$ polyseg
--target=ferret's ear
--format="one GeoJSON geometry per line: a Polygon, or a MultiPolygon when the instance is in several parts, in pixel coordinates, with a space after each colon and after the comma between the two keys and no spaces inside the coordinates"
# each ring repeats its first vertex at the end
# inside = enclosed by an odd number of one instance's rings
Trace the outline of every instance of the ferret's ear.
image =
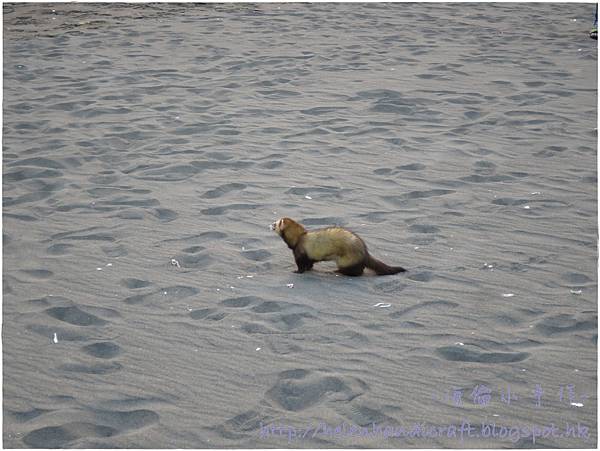
{"type": "Polygon", "coordinates": [[[283,231],[288,224],[288,220],[287,218],[283,218],[279,220],[279,224],[278,224],[280,232],[281,231],[283,231]]]}

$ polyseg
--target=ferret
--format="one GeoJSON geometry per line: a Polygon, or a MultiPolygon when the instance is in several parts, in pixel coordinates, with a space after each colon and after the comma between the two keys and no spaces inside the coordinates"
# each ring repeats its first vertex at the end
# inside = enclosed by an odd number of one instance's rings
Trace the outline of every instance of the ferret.
{"type": "Polygon", "coordinates": [[[392,275],[407,270],[398,266],[389,266],[371,256],[368,252],[366,245],[359,236],[341,227],[330,227],[313,231],[307,231],[304,226],[289,218],[285,217],[271,224],[270,228],[280,236],[292,251],[298,268],[295,272],[300,273],[311,270],[315,262],[324,261],[335,261],[338,267],[336,272],[350,276],[362,276],[365,267],[373,270],[378,275],[392,275]]]}

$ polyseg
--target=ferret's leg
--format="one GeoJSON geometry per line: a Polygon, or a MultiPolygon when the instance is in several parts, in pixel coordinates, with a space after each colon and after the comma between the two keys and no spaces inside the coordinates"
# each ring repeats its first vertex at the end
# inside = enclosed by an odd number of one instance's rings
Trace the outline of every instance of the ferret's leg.
{"type": "Polygon", "coordinates": [[[296,272],[298,273],[302,273],[306,271],[311,270],[313,267],[313,263],[314,263],[311,259],[310,260],[306,254],[297,252],[294,252],[295,260],[298,268],[296,272]]]}
{"type": "Polygon", "coordinates": [[[348,267],[343,268],[339,268],[336,272],[349,276],[362,276],[365,265],[362,262],[348,267]]]}

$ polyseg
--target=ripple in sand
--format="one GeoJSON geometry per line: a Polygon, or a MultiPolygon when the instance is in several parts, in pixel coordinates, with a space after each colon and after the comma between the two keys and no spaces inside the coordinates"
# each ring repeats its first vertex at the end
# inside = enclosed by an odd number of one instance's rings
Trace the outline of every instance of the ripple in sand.
{"type": "Polygon", "coordinates": [[[562,279],[566,281],[570,284],[577,285],[584,285],[592,281],[591,280],[591,279],[585,275],[580,273],[572,272],[570,272],[563,275],[562,279]]]}
{"type": "Polygon", "coordinates": [[[194,254],[202,251],[206,249],[205,247],[201,246],[192,246],[184,249],[182,249],[182,252],[194,254]]]}
{"type": "Polygon", "coordinates": [[[47,338],[49,342],[52,339],[55,333],[59,341],[87,341],[91,339],[90,337],[83,332],[68,329],[57,327],[50,327],[45,325],[31,324],[24,327],[29,331],[47,338]]]}
{"type": "Polygon", "coordinates": [[[159,416],[156,412],[144,409],[129,411],[105,410],[97,409],[89,412],[83,410],[80,415],[85,421],[68,422],[58,426],[51,426],[34,429],[23,438],[24,443],[31,447],[38,448],[63,448],[72,447],[75,442],[82,439],[107,438],[134,431],[156,424],[159,420],[159,416]]]}
{"type": "Polygon", "coordinates": [[[212,264],[215,259],[207,253],[194,253],[192,254],[175,255],[175,260],[179,263],[181,268],[193,268],[197,269],[206,267],[212,264]]]}
{"type": "Polygon", "coordinates": [[[591,319],[576,319],[573,315],[567,314],[558,314],[560,315],[551,316],[544,318],[535,324],[535,329],[545,336],[550,337],[555,335],[579,332],[590,330],[594,330],[597,326],[597,318],[591,319]]]}
{"type": "Polygon", "coordinates": [[[394,424],[398,421],[383,413],[380,408],[374,408],[363,405],[351,405],[346,408],[342,405],[338,410],[342,411],[344,415],[351,423],[364,427],[374,424],[394,424]]]}
{"type": "Polygon", "coordinates": [[[36,178],[53,178],[62,176],[63,172],[57,170],[49,169],[45,169],[26,168],[12,172],[4,173],[2,179],[6,182],[16,182],[26,180],[30,180],[36,178]]]}
{"type": "Polygon", "coordinates": [[[236,211],[252,210],[260,207],[260,205],[248,204],[231,204],[229,205],[209,208],[201,210],[201,213],[207,215],[222,215],[226,213],[231,210],[236,211]]]}
{"type": "Polygon", "coordinates": [[[399,170],[408,171],[420,171],[426,169],[425,165],[421,163],[411,163],[413,164],[409,164],[395,167],[399,170]]]}
{"type": "Polygon", "coordinates": [[[227,307],[234,308],[244,308],[252,304],[258,303],[264,300],[260,297],[252,296],[245,296],[241,297],[229,298],[224,300],[220,302],[220,305],[227,307]]]}
{"type": "Polygon", "coordinates": [[[56,307],[50,308],[45,311],[48,315],[61,321],[67,322],[67,323],[80,326],[99,326],[107,324],[108,322],[94,315],[88,313],[75,306],[69,307],[56,307]]]}
{"type": "Polygon", "coordinates": [[[89,365],[81,364],[65,364],[60,366],[59,368],[61,371],[78,373],[100,375],[112,373],[118,371],[122,369],[122,365],[118,363],[114,362],[112,363],[102,363],[89,365]]]}
{"type": "Polygon", "coordinates": [[[489,352],[481,351],[476,348],[472,349],[468,346],[455,346],[438,347],[435,352],[446,360],[451,361],[489,363],[503,363],[518,362],[524,360],[529,357],[529,354],[524,352],[489,352]]]}
{"type": "Polygon", "coordinates": [[[413,233],[428,234],[440,233],[440,229],[437,226],[424,224],[414,224],[410,226],[409,226],[408,230],[413,233]]]}
{"type": "Polygon", "coordinates": [[[144,280],[133,278],[128,278],[124,279],[121,279],[120,284],[125,287],[129,289],[137,289],[146,287],[152,284],[151,283],[151,282],[144,280]]]}
{"type": "Polygon", "coordinates": [[[162,288],[154,292],[127,297],[124,302],[128,304],[149,303],[160,302],[183,299],[197,294],[199,290],[193,287],[179,285],[162,288]]]}
{"type": "Polygon", "coordinates": [[[206,320],[215,321],[219,321],[226,317],[227,313],[223,312],[219,312],[216,308],[205,308],[191,311],[189,315],[192,319],[197,320],[201,319],[206,320]]]}
{"type": "Polygon", "coordinates": [[[42,409],[34,408],[27,411],[20,412],[14,411],[7,411],[17,422],[22,423],[29,421],[42,415],[54,411],[49,409],[42,409]]]}
{"type": "Polygon", "coordinates": [[[218,198],[230,192],[244,190],[246,187],[246,185],[242,183],[228,183],[230,184],[225,184],[218,187],[214,189],[207,191],[199,197],[204,198],[210,198],[208,199],[218,198]]]}
{"type": "Polygon", "coordinates": [[[417,272],[411,272],[406,276],[411,280],[422,282],[428,282],[432,280],[435,276],[433,272],[431,271],[421,271],[417,272]]]}
{"type": "Polygon", "coordinates": [[[121,352],[121,348],[117,344],[110,342],[98,342],[82,347],[82,351],[94,357],[105,359],[109,359],[118,356],[121,352]]]}
{"type": "Polygon", "coordinates": [[[47,252],[51,255],[63,255],[68,254],[68,252],[72,247],[73,249],[73,245],[69,244],[58,243],[52,245],[47,248],[47,252]]]}
{"type": "Polygon", "coordinates": [[[68,448],[69,444],[81,438],[104,438],[116,435],[118,431],[111,427],[82,422],[74,422],[58,426],[49,426],[33,430],[23,437],[23,442],[30,447],[35,448],[68,448]]]}
{"type": "Polygon", "coordinates": [[[343,218],[339,217],[318,217],[316,218],[305,218],[300,221],[303,225],[310,226],[343,226],[347,223],[343,218]]]}
{"type": "Polygon", "coordinates": [[[249,434],[255,433],[262,426],[270,423],[272,417],[266,416],[254,410],[249,410],[233,417],[218,425],[211,428],[222,437],[229,440],[235,440],[245,438],[249,434]]]}
{"type": "Polygon", "coordinates": [[[169,209],[163,208],[157,208],[150,212],[160,221],[163,222],[170,222],[176,219],[177,219],[178,215],[175,211],[169,209]]]}
{"type": "Polygon", "coordinates": [[[242,251],[241,254],[244,258],[255,261],[264,261],[269,259],[272,255],[269,251],[262,249],[257,249],[259,250],[254,250],[242,251]]]}
{"type": "Polygon", "coordinates": [[[437,312],[447,312],[451,309],[455,308],[459,306],[459,304],[455,302],[442,300],[438,300],[434,301],[426,301],[410,306],[398,311],[391,313],[390,316],[392,318],[398,318],[403,316],[416,310],[425,309],[432,309],[437,312]]]}
{"type": "Polygon", "coordinates": [[[28,270],[21,270],[22,273],[25,274],[34,280],[39,279],[47,279],[53,276],[54,274],[52,271],[43,269],[30,269],[28,270]]]}

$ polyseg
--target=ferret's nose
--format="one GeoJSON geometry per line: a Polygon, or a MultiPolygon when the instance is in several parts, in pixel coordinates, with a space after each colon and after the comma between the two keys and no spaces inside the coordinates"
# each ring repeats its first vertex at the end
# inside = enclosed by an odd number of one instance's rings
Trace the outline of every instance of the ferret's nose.
{"type": "Polygon", "coordinates": [[[276,222],[273,223],[269,225],[271,226],[269,226],[271,231],[274,231],[276,228],[276,222]]]}

